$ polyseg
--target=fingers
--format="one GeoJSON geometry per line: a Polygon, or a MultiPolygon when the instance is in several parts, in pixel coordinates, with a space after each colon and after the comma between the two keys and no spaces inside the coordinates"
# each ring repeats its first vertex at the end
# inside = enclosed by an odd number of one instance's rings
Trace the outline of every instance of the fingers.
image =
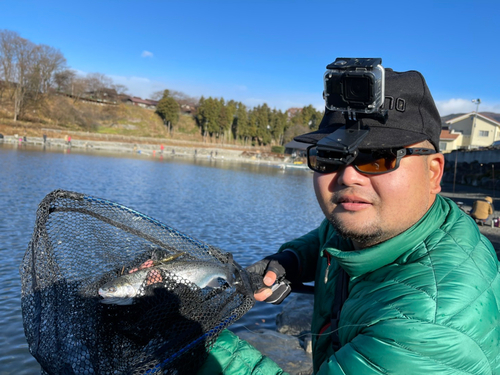
{"type": "MultiPolygon", "coordinates": [[[[273,291],[269,288],[262,288],[254,294],[254,298],[258,301],[263,301],[265,300],[272,295],[273,291]]],[[[272,272],[273,271],[268,271],[265,275],[263,280],[265,285],[270,286],[272,286],[276,281],[277,277],[276,273],[272,272]]]]}
{"type": "Polygon", "coordinates": [[[259,301],[263,301],[265,300],[272,295],[272,290],[269,288],[262,288],[264,289],[260,289],[257,293],[254,293],[254,296],[255,300],[259,301]]]}
{"type": "Polygon", "coordinates": [[[263,280],[265,285],[270,286],[272,286],[276,281],[277,277],[276,273],[272,271],[268,271],[264,276],[264,278],[263,280]]]}

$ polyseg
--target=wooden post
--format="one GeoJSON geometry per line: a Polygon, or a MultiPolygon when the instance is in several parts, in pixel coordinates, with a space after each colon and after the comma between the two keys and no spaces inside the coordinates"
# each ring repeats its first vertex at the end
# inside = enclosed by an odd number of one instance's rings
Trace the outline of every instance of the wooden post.
{"type": "Polygon", "coordinates": [[[454,171],[453,188],[453,193],[455,193],[455,185],[457,169],[457,158],[458,152],[459,151],[455,150],[455,162],[454,171]]]}

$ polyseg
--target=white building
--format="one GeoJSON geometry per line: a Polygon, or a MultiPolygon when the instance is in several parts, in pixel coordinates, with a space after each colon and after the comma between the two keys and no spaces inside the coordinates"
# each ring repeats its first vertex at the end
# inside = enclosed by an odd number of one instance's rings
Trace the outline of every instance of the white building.
{"type": "Polygon", "coordinates": [[[500,139],[500,122],[479,113],[472,112],[457,117],[447,121],[448,130],[443,130],[440,137],[440,148],[441,152],[446,153],[458,149],[476,149],[490,146],[493,142],[500,139]]]}

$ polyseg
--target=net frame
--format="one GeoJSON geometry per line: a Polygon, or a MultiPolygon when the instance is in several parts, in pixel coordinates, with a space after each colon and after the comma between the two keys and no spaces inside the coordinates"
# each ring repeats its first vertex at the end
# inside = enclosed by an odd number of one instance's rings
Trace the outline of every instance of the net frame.
{"type": "Polygon", "coordinates": [[[54,190],[39,203],[33,235],[20,267],[22,285],[21,302],[24,328],[30,351],[42,367],[42,374],[143,374],[147,373],[182,374],[194,373],[204,362],[211,347],[221,331],[244,315],[254,304],[252,281],[246,271],[234,261],[231,254],[198,240],[133,209],[108,200],[66,190],[54,190]],[[129,306],[103,304],[98,292],[100,286],[139,267],[149,259],[157,261],[180,253],[185,258],[229,268],[237,281],[232,285],[225,284],[218,288],[200,288],[195,284],[178,277],[167,270],[160,269],[160,281],[149,285],[146,281],[142,284],[140,296],[129,306]]]}

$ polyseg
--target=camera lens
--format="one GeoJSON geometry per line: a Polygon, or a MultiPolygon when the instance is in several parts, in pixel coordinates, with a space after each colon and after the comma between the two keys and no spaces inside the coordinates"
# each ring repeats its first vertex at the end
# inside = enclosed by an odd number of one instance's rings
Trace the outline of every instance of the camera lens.
{"type": "Polygon", "coordinates": [[[371,96],[371,80],[367,77],[360,76],[358,77],[345,77],[344,94],[344,99],[348,102],[353,102],[370,103],[371,96]]]}

